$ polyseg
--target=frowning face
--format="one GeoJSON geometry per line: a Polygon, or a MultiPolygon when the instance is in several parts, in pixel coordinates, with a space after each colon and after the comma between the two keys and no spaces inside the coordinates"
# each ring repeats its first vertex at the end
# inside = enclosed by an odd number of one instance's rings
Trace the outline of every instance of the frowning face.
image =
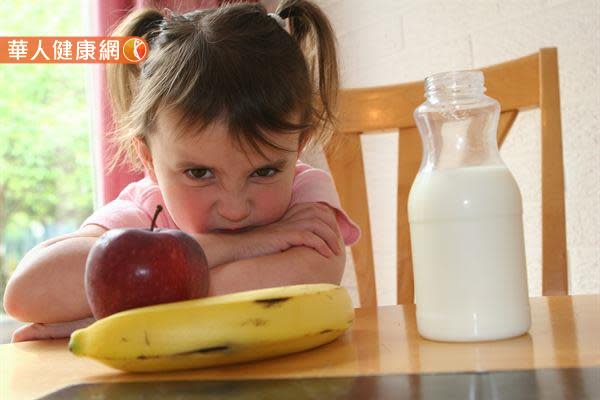
{"type": "Polygon", "coordinates": [[[156,132],[147,139],[147,145],[142,142],[138,143],[138,150],[150,177],[160,188],[167,208],[176,225],[184,231],[193,234],[224,230],[235,230],[268,224],[276,221],[282,217],[290,202],[296,162],[298,158],[298,134],[273,135],[275,142],[282,147],[296,151],[275,150],[265,145],[261,148],[267,159],[248,146],[242,149],[232,140],[225,122],[215,122],[197,134],[180,135],[176,129],[178,118],[174,113],[165,111],[158,114],[156,132]]]}

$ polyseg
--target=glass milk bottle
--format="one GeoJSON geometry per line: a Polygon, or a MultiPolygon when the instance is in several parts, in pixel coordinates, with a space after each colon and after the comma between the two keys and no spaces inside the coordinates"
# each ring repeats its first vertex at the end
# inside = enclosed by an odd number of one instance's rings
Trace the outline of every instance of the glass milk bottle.
{"type": "Polygon", "coordinates": [[[414,115],[423,143],[423,160],[410,192],[408,204],[414,277],[417,324],[419,333],[425,338],[443,341],[477,341],[501,339],[520,335],[528,331],[530,322],[522,214],[522,203],[519,189],[514,178],[500,157],[496,136],[500,107],[497,101],[484,95],[483,74],[479,71],[461,71],[436,74],[425,79],[426,102],[416,109],[414,115]]]}

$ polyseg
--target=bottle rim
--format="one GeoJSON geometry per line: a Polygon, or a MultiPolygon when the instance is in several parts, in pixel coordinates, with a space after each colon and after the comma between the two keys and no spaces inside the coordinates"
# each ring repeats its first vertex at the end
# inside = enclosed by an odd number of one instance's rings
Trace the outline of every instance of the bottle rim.
{"type": "Polygon", "coordinates": [[[482,95],[486,90],[484,83],[484,76],[482,71],[476,70],[460,70],[437,73],[431,75],[425,78],[424,83],[426,97],[437,96],[460,96],[465,95],[469,96],[474,95],[482,95]]]}

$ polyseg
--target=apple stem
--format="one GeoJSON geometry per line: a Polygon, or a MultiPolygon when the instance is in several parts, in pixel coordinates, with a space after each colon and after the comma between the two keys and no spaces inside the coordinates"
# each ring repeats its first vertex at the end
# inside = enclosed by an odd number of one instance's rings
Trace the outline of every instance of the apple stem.
{"type": "Polygon", "coordinates": [[[156,225],[156,219],[157,221],[158,216],[162,210],[163,209],[161,205],[157,205],[156,210],[151,223],[150,231],[153,231],[156,225]]]}

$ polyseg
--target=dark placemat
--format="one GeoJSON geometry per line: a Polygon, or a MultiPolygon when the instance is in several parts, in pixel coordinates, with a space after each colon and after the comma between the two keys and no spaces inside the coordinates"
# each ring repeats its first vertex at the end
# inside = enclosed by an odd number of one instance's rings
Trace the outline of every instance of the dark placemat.
{"type": "Polygon", "coordinates": [[[318,400],[333,399],[418,399],[422,400],[439,399],[447,400],[460,399],[505,399],[509,400],[532,399],[600,399],[600,367],[587,368],[543,369],[534,370],[400,375],[385,375],[350,377],[254,380],[168,381],[96,383],[72,385],[41,398],[49,400],[67,399],[71,400],[80,399],[175,399],[179,400],[196,399],[267,399],[279,400],[312,399],[318,400]]]}

